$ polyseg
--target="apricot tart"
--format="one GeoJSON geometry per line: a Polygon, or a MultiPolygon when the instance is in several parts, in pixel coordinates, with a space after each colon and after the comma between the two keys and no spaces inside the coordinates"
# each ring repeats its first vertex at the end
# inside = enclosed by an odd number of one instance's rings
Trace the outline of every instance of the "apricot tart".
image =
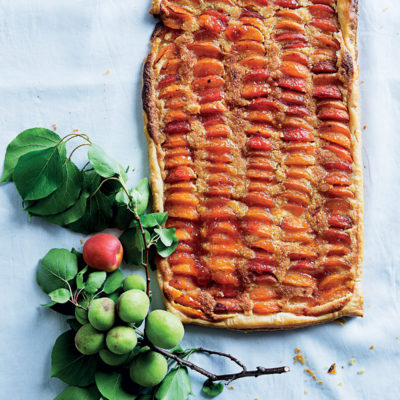
{"type": "Polygon", "coordinates": [[[361,316],[363,312],[361,281],[363,236],[363,211],[361,144],[358,109],[357,24],[357,0],[153,0],[151,12],[161,17],[162,23],[157,26],[151,40],[151,51],[145,63],[143,97],[145,128],[148,141],[154,207],[156,211],[169,211],[168,228],[174,227],[179,241],[177,249],[169,258],[157,260],[158,276],[167,309],[180,317],[183,322],[237,329],[285,329],[324,322],[343,316],[361,316]]]}

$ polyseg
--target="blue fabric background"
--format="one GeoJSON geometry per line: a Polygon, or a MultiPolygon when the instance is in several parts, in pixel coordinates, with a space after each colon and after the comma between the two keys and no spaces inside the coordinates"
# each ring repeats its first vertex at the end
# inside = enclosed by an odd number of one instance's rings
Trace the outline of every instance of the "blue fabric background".
{"type": "MultiPolygon", "coordinates": [[[[348,321],[344,326],[332,323],[321,326],[287,332],[246,334],[188,326],[184,342],[186,346],[202,346],[231,352],[246,362],[249,367],[289,365],[292,370],[289,374],[236,381],[219,399],[261,400],[312,399],[375,399],[396,400],[400,398],[399,368],[400,344],[400,274],[399,157],[400,77],[399,32],[400,2],[391,0],[362,0],[360,4],[359,46],[360,50],[362,125],[366,125],[363,151],[365,170],[365,267],[364,271],[365,317],[348,321]],[[324,384],[319,386],[299,364],[293,366],[293,357],[297,346],[307,359],[307,365],[324,384]],[[335,361],[338,366],[338,375],[327,375],[327,368],[335,361]],[[356,363],[348,365],[353,357],[356,363]]],[[[122,163],[134,167],[133,183],[148,173],[146,145],[142,131],[141,104],[141,65],[148,49],[148,43],[155,21],[147,13],[151,0],[0,0],[0,160],[2,164],[6,146],[20,131],[33,126],[57,127],[57,132],[66,134],[75,129],[87,133],[122,163]]],[[[0,398],[18,400],[52,400],[65,386],[56,379],[50,379],[50,352],[56,337],[67,328],[64,318],[38,305],[48,301],[35,282],[36,263],[52,247],[79,247],[82,236],[33,218],[30,222],[21,208],[20,200],[12,184],[0,187],[0,298],[1,302],[0,347],[0,398]]],[[[194,359],[218,373],[236,368],[223,361],[195,355],[194,359]]],[[[193,392],[200,400],[201,377],[193,373],[193,392]]],[[[158,294],[154,305],[162,306],[158,294]]]]}

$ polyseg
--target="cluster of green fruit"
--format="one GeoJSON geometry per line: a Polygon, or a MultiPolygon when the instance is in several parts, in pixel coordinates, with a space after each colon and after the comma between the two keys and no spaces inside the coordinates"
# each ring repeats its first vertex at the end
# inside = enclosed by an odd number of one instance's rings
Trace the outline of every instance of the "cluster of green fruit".
{"type": "Polygon", "coordinates": [[[147,387],[156,385],[163,380],[168,370],[168,364],[166,358],[161,354],[151,349],[151,345],[167,349],[175,347],[182,339],[184,335],[184,329],[180,320],[175,316],[167,311],[159,310],[152,311],[147,317],[150,301],[145,292],[146,283],[140,275],[133,274],[124,279],[123,292],[120,296],[116,305],[113,300],[105,297],[92,300],[87,310],[77,306],[75,310],[75,317],[82,326],[77,332],[75,338],[75,346],[83,355],[91,355],[99,353],[100,359],[106,364],[112,366],[118,366],[127,362],[138,342],[135,328],[141,325],[146,318],[145,337],[142,348],[132,361],[129,368],[132,381],[142,386],[147,387]]]}

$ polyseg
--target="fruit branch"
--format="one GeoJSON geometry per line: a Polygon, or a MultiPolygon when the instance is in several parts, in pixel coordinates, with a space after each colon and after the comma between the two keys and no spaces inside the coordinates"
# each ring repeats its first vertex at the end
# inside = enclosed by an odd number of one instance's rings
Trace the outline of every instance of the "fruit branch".
{"type": "Polygon", "coordinates": [[[222,356],[230,359],[242,368],[242,371],[236,373],[217,375],[202,368],[197,365],[174,354],[162,348],[151,344],[150,347],[155,351],[175,361],[179,364],[187,367],[203,375],[213,382],[218,381],[226,381],[226,384],[238,379],[248,377],[256,377],[264,375],[279,374],[285,373],[290,371],[289,367],[285,366],[272,368],[258,367],[254,370],[248,370],[242,362],[233,356],[229,354],[201,348],[196,349],[195,351],[209,354],[222,356]]]}
{"type": "Polygon", "coordinates": [[[148,297],[150,294],[150,284],[149,263],[149,253],[150,247],[147,242],[146,239],[145,232],[140,218],[138,214],[134,213],[135,220],[138,222],[145,248],[145,262],[142,263],[145,269],[146,279],[146,293],[148,297]]]}
{"type": "Polygon", "coordinates": [[[119,178],[114,177],[110,177],[101,182],[101,183],[94,193],[90,196],[93,197],[101,189],[102,185],[108,181],[113,180],[119,182],[122,188],[129,199],[129,204],[127,208],[133,215],[136,222],[138,223],[144,245],[145,257],[145,261],[141,264],[145,268],[146,280],[146,293],[148,297],[150,294],[150,285],[149,262],[149,256],[150,246],[147,242],[144,228],[141,221],[140,217],[134,209],[136,207],[130,207],[134,205],[132,196],[122,180],[119,178]]]}

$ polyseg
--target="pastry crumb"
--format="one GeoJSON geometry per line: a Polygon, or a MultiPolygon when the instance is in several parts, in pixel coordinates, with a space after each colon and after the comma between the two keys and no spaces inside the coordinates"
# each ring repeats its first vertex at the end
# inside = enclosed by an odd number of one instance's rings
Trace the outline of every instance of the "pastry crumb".
{"type": "Polygon", "coordinates": [[[334,321],[334,322],[339,325],[344,326],[346,323],[346,319],[344,318],[340,318],[334,321]]]}
{"type": "Polygon", "coordinates": [[[365,369],[363,368],[356,373],[359,375],[363,375],[365,373],[365,369]]]}
{"type": "Polygon", "coordinates": [[[317,380],[317,378],[314,372],[311,370],[307,368],[306,367],[305,372],[311,376],[316,382],[317,380]]]}
{"type": "Polygon", "coordinates": [[[344,383],[340,382],[339,381],[338,386],[343,386],[343,384],[344,383]]]}
{"type": "Polygon", "coordinates": [[[306,390],[304,390],[304,394],[307,395],[308,393],[308,391],[306,390]]]}
{"type": "Polygon", "coordinates": [[[329,368],[327,372],[330,374],[334,375],[337,374],[336,363],[333,363],[329,368]]]}
{"type": "Polygon", "coordinates": [[[298,354],[293,358],[294,360],[294,364],[296,364],[298,362],[300,362],[303,366],[306,362],[305,357],[303,355],[299,354],[298,354]]]}
{"type": "Polygon", "coordinates": [[[367,129],[367,125],[364,125],[363,128],[365,131],[367,129]]]}
{"type": "Polygon", "coordinates": [[[299,348],[295,348],[295,352],[296,354],[293,358],[293,363],[296,364],[299,362],[303,365],[307,362],[306,361],[305,357],[301,354],[301,350],[299,348]]]}
{"type": "Polygon", "coordinates": [[[322,381],[317,381],[317,384],[322,385],[325,383],[322,381]]]}
{"type": "Polygon", "coordinates": [[[110,74],[110,70],[108,68],[105,72],[105,76],[106,75],[110,74]]]}
{"type": "Polygon", "coordinates": [[[228,389],[233,390],[234,390],[234,387],[233,386],[229,386],[228,389]]]}
{"type": "Polygon", "coordinates": [[[57,128],[56,124],[52,124],[52,127],[55,132],[57,129],[57,128]]]}
{"type": "Polygon", "coordinates": [[[354,364],[356,360],[353,358],[349,360],[349,365],[353,365],[354,364]]]}
{"type": "Polygon", "coordinates": [[[385,12],[390,8],[386,7],[382,10],[385,12]]]}
{"type": "Polygon", "coordinates": [[[78,129],[73,129],[73,133],[74,131],[75,133],[79,131],[78,129]]]}
{"type": "Polygon", "coordinates": [[[374,345],[372,345],[368,348],[371,350],[375,349],[374,348],[374,345]]]}

